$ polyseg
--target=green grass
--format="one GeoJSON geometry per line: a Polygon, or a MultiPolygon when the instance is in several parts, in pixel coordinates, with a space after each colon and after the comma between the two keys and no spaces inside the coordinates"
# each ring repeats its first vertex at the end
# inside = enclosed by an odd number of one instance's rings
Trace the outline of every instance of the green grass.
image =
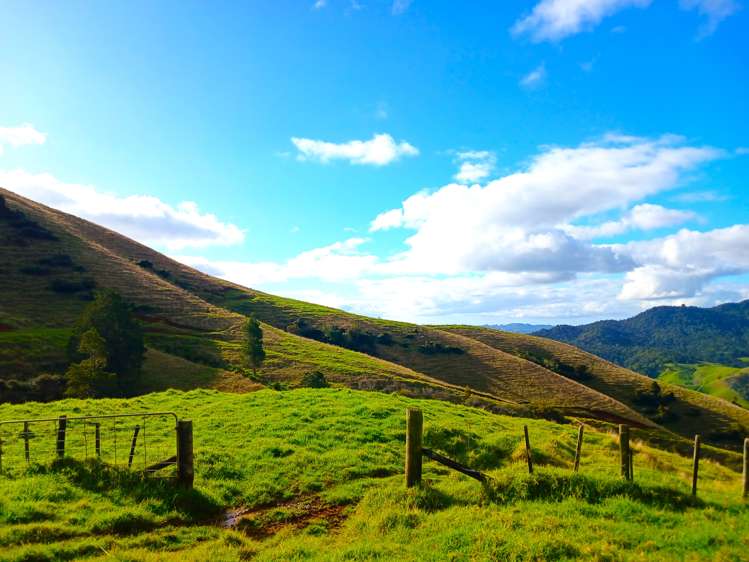
{"type": "Polygon", "coordinates": [[[679,385],[692,390],[719,397],[749,409],[749,393],[744,390],[747,386],[745,379],[749,378],[749,369],[712,363],[699,363],[697,364],[669,364],[665,370],[658,376],[658,380],[671,384],[679,385]]]}
{"type": "Polygon", "coordinates": [[[459,405],[344,389],[300,390],[285,392],[264,391],[239,395],[206,390],[161,392],[127,400],[69,401],[0,406],[0,419],[149,410],[174,410],[194,423],[196,463],[195,491],[181,491],[163,480],[142,480],[140,476],[73,459],[50,466],[38,466],[0,477],[0,560],[237,560],[251,558],[259,560],[574,560],[582,557],[603,560],[741,560],[749,546],[749,507],[739,499],[739,474],[708,459],[702,462],[699,499],[689,494],[690,458],[652,448],[635,439],[635,483],[619,480],[616,437],[605,429],[587,428],[580,473],[572,476],[576,425],[501,416],[459,405]],[[426,460],[423,489],[405,491],[402,474],[406,407],[422,408],[425,421],[425,445],[489,474],[493,480],[486,486],[426,460]],[[529,477],[523,461],[522,425],[528,424],[537,470],[529,477]],[[215,523],[226,509],[242,507],[247,515],[233,531],[215,523]]]}
{"type": "Polygon", "coordinates": [[[38,327],[9,331],[0,331],[0,373],[13,373],[18,378],[30,378],[42,372],[54,372],[63,368],[66,363],[66,345],[71,333],[71,329],[63,328],[38,327]]]}

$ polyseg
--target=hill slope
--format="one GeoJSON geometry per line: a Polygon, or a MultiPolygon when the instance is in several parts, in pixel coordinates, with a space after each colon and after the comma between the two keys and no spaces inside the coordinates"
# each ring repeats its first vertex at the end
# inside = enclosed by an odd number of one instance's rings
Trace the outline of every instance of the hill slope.
{"type": "MultiPolygon", "coordinates": [[[[43,369],[58,370],[64,365],[63,349],[69,328],[95,287],[114,288],[135,304],[145,329],[149,353],[142,392],[171,387],[188,388],[201,386],[248,391],[258,386],[241,376],[240,329],[246,314],[254,314],[264,323],[267,357],[259,383],[295,386],[306,371],[321,369],[333,383],[361,389],[393,391],[477,404],[498,411],[521,413],[555,411],[655,428],[658,415],[636,406],[633,394],[641,385],[619,385],[615,379],[597,386],[561,374],[513,349],[458,331],[369,318],[325,307],[270,295],[211,277],[105,228],[1,190],[7,203],[4,220],[0,212],[0,267],[6,281],[0,289],[0,378],[31,378],[43,369]]],[[[688,403],[720,431],[744,431],[749,425],[743,413],[718,403],[691,397],[688,403]]],[[[692,428],[657,420],[686,435],[692,428]]]]}
{"type": "Polygon", "coordinates": [[[739,446],[743,435],[747,435],[749,428],[749,411],[720,398],[692,391],[679,386],[662,383],[656,390],[650,378],[614,364],[568,344],[536,336],[506,332],[485,328],[466,326],[449,326],[442,329],[472,338],[509,353],[517,354],[544,365],[589,387],[618,400],[673,431],[685,435],[700,433],[711,441],[735,448],[739,446]]]}
{"type": "Polygon", "coordinates": [[[557,326],[551,329],[538,331],[535,335],[566,342],[634,370],[656,377],[668,363],[688,363],[707,362],[720,363],[733,366],[741,366],[741,358],[749,355],[749,300],[741,302],[725,304],[711,308],[687,307],[655,307],[626,320],[608,320],[580,326],[557,326]]]}
{"type": "MultiPolygon", "coordinates": [[[[391,390],[403,389],[419,394],[463,399],[465,386],[472,388],[472,399],[489,401],[497,408],[521,411],[530,408],[550,408],[649,425],[649,421],[619,402],[525,360],[464,337],[414,325],[376,320],[261,293],[219,280],[174,261],[142,245],[107,229],[3,191],[11,213],[20,211],[27,221],[51,235],[19,241],[18,227],[2,222],[0,236],[3,241],[2,264],[8,283],[4,284],[0,322],[6,326],[0,341],[16,340],[53,331],[57,341],[65,341],[60,332],[72,323],[90,294],[91,286],[114,288],[136,305],[148,330],[147,343],[151,349],[230,372],[239,366],[239,330],[244,315],[253,312],[265,324],[268,358],[262,372],[268,381],[294,384],[305,371],[319,367],[332,381],[356,388],[391,390]],[[46,267],[49,260],[67,261],[64,267],[46,267]],[[63,292],[54,290],[62,284],[63,292]]],[[[5,377],[24,371],[27,378],[38,371],[37,357],[25,355],[22,365],[4,365],[5,377]]],[[[49,341],[47,346],[30,346],[34,353],[49,348],[42,362],[46,366],[63,361],[49,341]]]]}

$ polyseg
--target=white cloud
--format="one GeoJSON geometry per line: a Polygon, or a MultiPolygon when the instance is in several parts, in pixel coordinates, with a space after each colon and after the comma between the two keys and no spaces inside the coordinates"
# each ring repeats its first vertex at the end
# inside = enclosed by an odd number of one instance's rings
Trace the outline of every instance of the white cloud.
{"type": "Polygon", "coordinates": [[[605,18],[623,9],[630,7],[647,7],[652,0],[541,0],[534,7],[531,13],[525,17],[518,20],[510,30],[515,35],[529,35],[534,42],[547,41],[558,41],[568,36],[592,29],[605,18]]]}
{"type": "Polygon", "coordinates": [[[728,196],[715,191],[692,191],[673,196],[672,199],[679,202],[686,203],[701,203],[720,202],[728,200],[728,196]]]}
{"type": "Polygon", "coordinates": [[[397,143],[390,134],[375,134],[372,139],[366,141],[354,140],[339,144],[320,140],[294,137],[290,139],[299,151],[299,160],[315,160],[323,163],[327,163],[333,160],[346,160],[353,164],[363,164],[380,166],[389,164],[404,156],[417,156],[419,152],[417,148],[405,141],[397,143]]]}
{"type": "Polygon", "coordinates": [[[521,78],[519,84],[526,89],[535,89],[544,84],[547,74],[545,64],[543,63],[521,78]]]}
{"type": "MultiPolygon", "coordinates": [[[[454,274],[469,271],[617,272],[629,270],[633,265],[629,256],[610,246],[592,245],[565,231],[565,226],[584,217],[627,207],[647,197],[680,185],[686,172],[705,162],[721,157],[723,153],[715,148],[686,146],[675,136],[666,136],[654,139],[609,135],[599,141],[572,148],[549,147],[532,160],[527,169],[493,180],[484,186],[449,184],[433,192],[420,192],[406,199],[399,208],[378,215],[371,223],[371,231],[405,227],[416,232],[406,240],[408,250],[390,261],[391,270],[411,273],[454,274]]],[[[627,220],[639,227],[649,227],[665,217],[672,221],[677,218],[674,214],[647,207],[642,207],[627,220]]]]}
{"type": "Polygon", "coordinates": [[[359,247],[368,240],[360,238],[351,238],[341,242],[303,252],[285,262],[255,262],[210,260],[199,256],[180,255],[172,256],[177,260],[210,274],[250,287],[275,283],[283,283],[293,279],[318,279],[329,282],[337,282],[356,279],[376,270],[378,257],[360,252],[359,247]]]}
{"type": "Polygon", "coordinates": [[[496,158],[492,152],[486,151],[465,151],[457,153],[457,159],[460,164],[459,171],[455,174],[454,179],[460,183],[476,183],[490,176],[493,171],[496,162],[496,158]]]}
{"type": "Polygon", "coordinates": [[[592,239],[618,235],[633,230],[650,230],[667,227],[672,227],[697,218],[697,214],[693,212],[666,208],[659,205],[649,204],[641,204],[634,207],[618,220],[610,221],[594,226],[585,226],[567,225],[563,229],[578,239],[592,239]]]}
{"type": "Polygon", "coordinates": [[[705,17],[706,21],[701,27],[698,33],[698,38],[703,38],[712,34],[717,28],[720,22],[740,10],[741,6],[736,0],[680,0],[680,5],[682,9],[689,10],[697,10],[699,14],[705,17]]]}
{"type": "Polygon", "coordinates": [[[244,239],[244,233],[237,226],[221,222],[215,215],[201,212],[194,202],[183,202],[174,207],[153,196],[136,195],[124,197],[102,192],[91,186],[64,182],[47,173],[35,174],[21,170],[7,171],[0,170],[0,185],[10,190],[39,202],[100,224],[142,242],[177,250],[187,247],[204,247],[212,245],[227,245],[241,243],[244,239]]]}
{"type": "Polygon", "coordinates": [[[32,124],[27,123],[14,127],[0,127],[0,154],[3,154],[3,145],[9,145],[13,147],[34,144],[44,144],[46,141],[47,134],[36,130],[32,124]]]}
{"type": "Polygon", "coordinates": [[[621,299],[654,299],[691,297],[699,293],[708,282],[719,277],[749,273],[749,225],[740,224],[725,228],[702,232],[683,229],[675,234],[659,239],[641,242],[632,242],[623,246],[622,250],[631,255],[641,265],[628,273],[620,295],[621,299]]]}
{"type": "Polygon", "coordinates": [[[406,12],[409,8],[413,2],[413,0],[394,0],[392,4],[391,10],[393,15],[400,15],[406,12]]]}
{"type": "Polygon", "coordinates": [[[318,10],[324,8],[327,4],[327,0],[316,0],[313,6],[314,9],[318,10]]]}

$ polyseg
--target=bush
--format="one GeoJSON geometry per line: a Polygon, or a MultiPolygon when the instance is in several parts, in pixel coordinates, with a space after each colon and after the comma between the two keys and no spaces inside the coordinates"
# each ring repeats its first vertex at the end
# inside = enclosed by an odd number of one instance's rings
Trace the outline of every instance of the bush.
{"type": "Polygon", "coordinates": [[[75,293],[91,291],[96,285],[95,280],[91,278],[86,278],[79,281],[69,281],[62,279],[55,279],[50,285],[50,289],[56,293],[65,294],[75,294],[75,293]]]}
{"type": "Polygon", "coordinates": [[[301,386],[311,388],[325,388],[329,387],[329,383],[327,381],[325,376],[322,372],[318,371],[313,371],[305,374],[302,378],[301,382],[301,386]]]}

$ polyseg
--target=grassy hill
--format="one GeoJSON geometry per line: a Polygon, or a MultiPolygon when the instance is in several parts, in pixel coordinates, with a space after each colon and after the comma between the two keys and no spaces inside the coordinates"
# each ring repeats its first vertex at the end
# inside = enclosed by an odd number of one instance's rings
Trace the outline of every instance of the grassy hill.
{"type": "MultiPolygon", "coordinates": [[[[70,327],[96,288],[113,288],[134,304],[145,330],[148,353],[140,393],[170,388],[189,389],[199,387],[244,391],[270,385],[294,388],[306,372],[320,369],[333,384],[357,389],[386,391],[472,404],[500,412],[528,415],[577,415],[656,429],[662,426],[690,437],[695,428],[708,428],[706,439],[735,447],[749,426],[746,411],[687,390],[674,391],[678,403],[668,406],[679,418],[674,419],[638,401],[637,393],[645,391],[643,378],[627,371],[627,377],[608,376],[608,367],[595,376],[595,384],[541,361],[518,348],[502,345],[471,332],[375,319],[256,291],[206,275],[112,231],[0,189],[6,203],[0,209],[0,267],[4,282],[0,290],[0,380],[31,380],[43,371],[61,372],[65,365],[64,347],[70,327]],[[240,359],[241,326],[247,314],[254,314],[264,325],[267,359],[257,381],[247,381],[240,359]]],[[[540,354],[556,354],[554,341],[535,338],[540,354]]],[[[588,361],[610,364],[590,356],[588,361]]]]}
{"type": "Polygon", "coordinates": [[[719,363],[738,367],[749,349],[749,300],[741,302],[725,304],[711,308],[657,306],[628,319],[619,321],[608,320],[580,326],[560,326],[536,332],[537,335],[569,343],[624,366],[655,377],[670,363],[689,363],[708,362],[719,363]]]}
{"type": "Polygon", "coordinates": [[[259,560],[574,560],[741,560],[749,547],[749,506],[740,500],[740,478],[735,469],[739,456],[705,447],[698,500],[690,496],[690,457],[649,447],[635,437],[634,484],[619,479],[616,437],[607,424],[587,426],[580,474],[571,474],[577,426],[491,414],[486,411],[442,402],[343,389],[303,390],[284,392],[267,390],[246,394],[227,394],[209,390],[169,391],[126,400],[69,400],[44,404],[0,405],[0,419],[172,409],[195,424],[196,490],[183,492],[166,482],[71,459],[0,476],[0,559],[4,562],[69,560],[210,561],[259,560]],[[406,407],[420,407],[425,415],[425,445],[489,474],[491,482],[486,486],[430,461],[424,461],[425,487],[407,492],[402,480],[406,407]],[[528,424],[537,470],[529,477],[523,460],[522,425],[528,424]]]}
{"type": "MultiPolygon", "coordinates": [[[[3,286],[0,313],[2,351],[0,373],[5,377],[31,377],[43,369],[59,369],[64,362],[65,328],[70,326],[96,287],[114,288],[137,306],[146,330],[148,348],[170,355],[219,370],[213,372],[202,369],[195,386],[212,385],[212,374],[225,386],[239,367],[239,329],[245,314],[254,313],[264,324],[268,358],[262,372],[264,381],[294,386],[305,372],[320,368],[332,382],[370,390],[399,390],[419,395],[464,400],[466,385],[472,389],[472,400],[483,401],[487,406],[506,411],[553,408],[581,414],[593,408],[609,417],[647,426],[649,422],[624,405],[532,363],[460,336],[409,324],[370,319],[319,306],[265,294],[219,280],[178,263],[119,234],[4,191],[10,213],[22,213],[25,220],[50,234],[18,243],[18,229],[6,221],[1,223],[2,268],[8,280],[3,286]],[[45,266],[49,260],[65,261],[67,265],[59,267],[45,266]],[[62,292],[54,290],[62,283],[74,288],[62,292]],[[337,339],[325,335],[332,329],[341,336],[337,339]]],[[[158,381],[146,380],[147,390],[159,389],[158,381]]],[[[172,384],[162,376],[161,389],[172,384]]]]}
{"type": "Polygon", "coordinates": [[[464,326],[446,326],[441,329],[470,337],[506,352],[515,354],[546,366],[589,387],[614,398],[665,427],[683,435],[699,433],[715,442],[736,448],[749,427],[749,411],[722,398],[691,391],[665,381],[659,385],[659,392],[655,394],[652,379],[624,368],[567,344],[536,336],[503,332],[487,328],[464,326]]]}
{"type": "Polygon", "coordinates": [[[698,364],[669,364],[658,377],[659,381],[682,386],[694,390],[722,398],[749,409],[749,367],[736,367],[712,363],[700,363],[698,364]]]}

